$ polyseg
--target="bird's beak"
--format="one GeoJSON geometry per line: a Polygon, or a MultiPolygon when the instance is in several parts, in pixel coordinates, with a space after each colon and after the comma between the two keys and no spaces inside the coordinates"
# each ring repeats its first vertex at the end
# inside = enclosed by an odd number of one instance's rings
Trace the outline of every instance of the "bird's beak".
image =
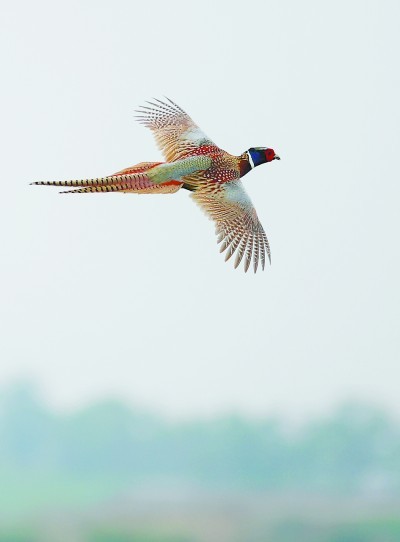
{"type": "Polygon", "coordinates": [[[277,155],[275,155],[274,158],[276,160],[280,160],[280,157],[277,155]]]}

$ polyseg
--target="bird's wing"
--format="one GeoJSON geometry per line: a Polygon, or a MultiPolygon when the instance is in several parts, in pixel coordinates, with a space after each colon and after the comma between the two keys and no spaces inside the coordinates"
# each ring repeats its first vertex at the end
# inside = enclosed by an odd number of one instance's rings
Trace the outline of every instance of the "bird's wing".
{"type": "Polygon", "coordinates": [[[218,242],[222,242],[220,252],[226,251],[226,261],[236,252],[235,269],[244,257],[245,272],[249,267],[252,260],[255,273],[261,259],[262,270],[265,266],[265,254],[271,262],[269,243],[254,207],[240,180],[223,184],[210,183],[206,186],[193,192],[192,196],[195,201],[216,224],[216,232],[218,236],[218,242]]]}
{"type": "Polygon", "coordinates": [[[207,151],[212,152],[214,148],[218,151],[218,148],[201,130],[187,114],[187,113],[170,99],[166,98],[166,102],[155,100],[155,102],[147,102],[150,106],[142,106],[137,112],[136,118],[141,123],[152,131],[159,147],[168,162],[178,160],[194,152],[201,146],[209,147],[207,151]]]}

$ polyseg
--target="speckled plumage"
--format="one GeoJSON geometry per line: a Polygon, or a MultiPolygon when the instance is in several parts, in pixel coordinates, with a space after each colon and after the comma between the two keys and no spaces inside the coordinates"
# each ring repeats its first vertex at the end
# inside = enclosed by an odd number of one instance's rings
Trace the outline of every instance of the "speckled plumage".
{"type": "Polygon", "coordinates": [[[106,177],[84,180],[37,182],[33,184],[69,187],[76,187],[70,193],[101,192],[117,192],[147,194],[160,193],[164,194],[173,193],[183,188],[191,191],[193,199],[216,224],[216,231],[221,248],[221,252],[226,251],[226,261],[236,253],[235,268],[244,259],[244,268],[246,272],[252,262],[255,273],[260,262],[263,270],[267,254],[270,261],[270,250],[267,238],[251,201],[244,189],[240,179],[257,165],[279,158],[272,149],[262,148],[252,148],[238,156],[234,156],[221,149],[207,137],[193,121],[177,104],[168,99],[165,102],[158,100],[140,108],[137,117],[139,121],[153,132],[157,143],[167,162],[143,162],[106,177]]]}

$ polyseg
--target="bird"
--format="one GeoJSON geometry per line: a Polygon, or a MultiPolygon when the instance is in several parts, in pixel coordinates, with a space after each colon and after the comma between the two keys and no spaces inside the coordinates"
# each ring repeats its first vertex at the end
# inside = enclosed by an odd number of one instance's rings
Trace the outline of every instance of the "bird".
{"type": "Polygon", "coordinates": [[[234,266],[236,269],[243,260],[245,273],[253,262],[254,274],[259,268],[259,262],[264,271],[267,256],[271,264],[271,254],[269,242],[251,200],[245,190],[241,181],[244,176],[257,166],[281,159],[271,147],[251,147],[239,156],[234,156],[217,146],[198,126],[184,110],[168,97],[163,100],[153,99],[135,111],[137,120],[151,131],[165,159],[163,162],[142,162],[105,177],[87,179],[60,181],[37,181],[30,184],[74,188],[61,193],[80,193],[115,192],[145,194],[173,194],[182,189],[190,191],[193,199],[215,223],[220,252],[225,252],[225,262],[235,255],[234,266]]]}

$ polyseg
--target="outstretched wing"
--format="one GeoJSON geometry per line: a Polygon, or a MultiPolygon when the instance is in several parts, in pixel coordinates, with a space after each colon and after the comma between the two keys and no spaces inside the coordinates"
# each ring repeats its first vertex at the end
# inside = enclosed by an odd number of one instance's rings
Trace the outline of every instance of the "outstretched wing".
{"type": "Polygon", "coordinates": [[[167,103],[156,99],[155,102],[147,102],[150,106],[142,106],[137,111],[138,115],[136,117],[141,123],[152,131],[159,147],[168,162],[175,161],[196,152],[202,146],[209,147],[208,151],[212,152],[213,148],[219,149],[200,129],[193,121],[186,112],[171,100],[166,97],[167,103]]]}
{"type": "Polygon", "coordinates": [[[196,203],[200,205],[209,217],[215,221],[218,238],[218,243],[222,242],[220,252],[226,251],[226,261],[236,252],[235,267],[236,269],[244,257],[244,268],[246,273],[252,261],[256,273],[260,259],[263,270],[265,266],[265,255],[267,254],[270,262],[270,247],[265,233],[250,199],[243,187],[242,183],[238,180],[229,183],[221,184],[214,183],[194,192],[192,196],[196,203]]]}

